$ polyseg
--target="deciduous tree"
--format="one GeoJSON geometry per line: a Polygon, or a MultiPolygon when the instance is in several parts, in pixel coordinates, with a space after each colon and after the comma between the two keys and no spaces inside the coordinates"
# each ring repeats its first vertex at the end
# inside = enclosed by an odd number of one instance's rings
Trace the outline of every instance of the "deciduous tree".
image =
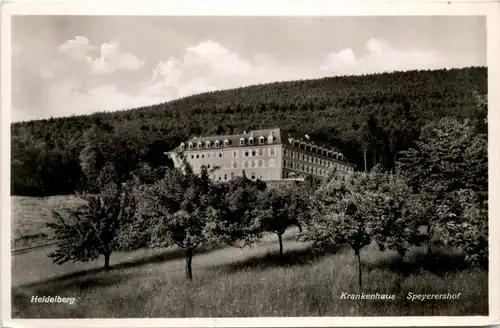
{"type": "Polygon", "coordinates": [[[212,207],[215,194],[212,182],[209,177],[209,172],[206,167],[203,167],[200,174],[195,174],[185,159],[183,169],[169,169],[162,179],[153,184],[142,185],[139,191],[140,199],[138,206],[138,215],[149,220],[151,227],[151,238],[150,245],[154,247],[163,247],[175,245],[186,250],[186,276],[190,281],[193,277],[192,268],[192,260],[195,250],[201,245],[208,244],[211,240],[207,229],[216,218],[217,211],[212,207]]]}
{"type": "Polygon", "coordinates": [[[91,195],[83,196],[88,202],[77,210],[70,212],[70,216],[66,217],[57,212],[53,212],[54,220],[46,225],[53,229],[58,242],[57,249],[49,255],[58,265],[69,261],[75,262],[80,261],[85,262],[91,260],[97,259],[100,255],[104,255],[104,268],[109,270],[110,257],[111,253],[119,248],[117,238],[120,229],[127,216],[132,215],[133,211],[133,203],[129,202],[128,197],[128,191],[113,185],[109,185],[100,195],[91,195]]]}

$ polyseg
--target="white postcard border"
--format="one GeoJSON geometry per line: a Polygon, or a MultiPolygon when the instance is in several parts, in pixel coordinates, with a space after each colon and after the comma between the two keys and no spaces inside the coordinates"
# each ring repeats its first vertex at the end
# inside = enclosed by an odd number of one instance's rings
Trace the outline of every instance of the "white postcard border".
{"type": "Polygon", "coordinates": [[[424,326],[485,325],[500,324],[500,269],[499,265],[500,239],[496,237],[499,232],[500,224],[496,219],[500,213],[498,198],[500,149],[498,143],[500,136],[500,3],[495,1],[367,1],[357,0],[353,1],[279,0],[266,1],[252,0],[212,1],[175,0],[171,1],[98,1],[38,2],[34,3],[16,2],[5,4],[1,7],[1,74],[1,113],[0,140],[1,144],[0,165],[1,172],[0,203],[2,216],[1,223],[1,300],[2,326],[11,327],[199,327],[286,327],[365,326],[424,326]],[[10,237],[11,233],[10,166],[11,50],[11,15],[144,15],[157,16],[161,15],[256,16],[340,16],[365,15],[487,15],[487,47],[489,122],[488,162],[489,166],[489,240],[490,256],[489,279],[489,316],[473,317],[362,317],[234,318],[144,319],[11,319],[11,279],[10,274],[11,260],[10,237]]]}

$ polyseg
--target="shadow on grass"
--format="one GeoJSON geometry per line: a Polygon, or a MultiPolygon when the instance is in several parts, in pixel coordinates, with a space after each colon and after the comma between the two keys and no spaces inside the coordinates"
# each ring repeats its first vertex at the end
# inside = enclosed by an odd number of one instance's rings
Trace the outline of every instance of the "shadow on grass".
{"type": "Polygon", "coordinates": [[[29,291],[19,287],[12,288],[12,296],[11,300],[12,308],[12,314],[13,318],[25,318],[29,317],[24,313],[30,313],[36,305],[43,307],[44,303],[32,303],[31,300],[33,296],[45,296],[49,297],[53,296],[68,297],[73,297],[81,293],[90,293],[95,292],[95,295],[100,295],[97,291],[101,288],[110,287],[121,283],[129,278],[126,275],[115,273],[114,274],[94,276],[81,276],[72,280],[58,281],[54,281],[40,284],[29,291]]]}
{"type": "Polygon", "coordinates": [[[440,249],[436,249],[430,254],[426,254],[423,249],[417,249],[412,251],[404,257],[396,255],[382,258],[375,262],[367,263],[367,267],[373,269],[377,268],[386,269],[400,274],[404,276],[408,276],[412,274],[416,274],[424,270],[440,276],[450,273],[466,270],[470,267],[465,261],[465,259],[463,255],[459,253],[440,249]]]}
{"type": "Polygon", "coordinates": [[[264,269],[276,267],[299,266],[307,265],[312,263],[327,255],[336,254],[347,247],[341,246],[329,245],[320,250],[313,249],[311,246],[304,249],[284,251],[282,257],[277,251],[269,252],[265,254],[251,257],[241,261],[217,265],[210,268],[210,270],[221,270],[230,273],[246,270],[260,269],[264,269]]]}
{"type": "MultiPolygon", "coordinates": [[[[76,278],[87,276],[93,276],[103,272],[112,272],[129,268],[158,263],[161,263],[184,258],[186,254],[184,249],[178,248],[174,249],[169,249],[158,254],[119,263],[110,266],[110,267],[107,271],[102,267],[92,269],[77,271],[72,273],[43,280],[32,283],[16,286],[19,288],[35,288],[42,285],[54,283],[59,283],[67,281],[72,281],[76,278]]],[[[218,246],[202,247],[196,249],[194,256],[199,255],[222,249],[231,246],[223,245],[218,246]]],[[[283,240],[295,240],[296,236],[293,234],[283,236],[283,240]]],[[[277,242],[273,240],[266,240],[261,243],[261,245],[272,244],[277,242]]]]}
{"type": "MultiPolygon", "coordinates": [[[[97,279],[97,274],[104,272],[110,273],[107,276],[113,277],[113,273],[124,269],[146,265],[150,264],[161,263],[178,259],[181,259],[185,257],[185,250],[180,248],[176,249],[170,249],[155,255],[148,256],[141,258],[110,265],[110,269],[106,270],[102,267],[86,270],[79,271],[64,275],[44,280],[18,286],[18,288],[34,288],[49,284],[56,284],[63,283],[67,281],[72,284],[76,282],[75,278],[88,277],[89,280],[97,279]]],[[[223,247],[221,245],[220,247],[200,248],[195,251],[195,255],[207,253],[223,247]]]]}

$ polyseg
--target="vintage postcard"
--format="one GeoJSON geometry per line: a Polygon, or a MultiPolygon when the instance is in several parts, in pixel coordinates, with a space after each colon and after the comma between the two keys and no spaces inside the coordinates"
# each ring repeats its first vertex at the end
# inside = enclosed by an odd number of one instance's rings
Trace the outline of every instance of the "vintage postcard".
{"type": "Polygon", "coordinates": [[[500,6],[498,2],[403,2],[230,1],[178,1],[150,3],[126,2],[8,3],[2,7],[1,161],[2,249],[2,327],[231,327],[440,326],[500,324],[498,221],[490,220],[498,211],[498,165],[500,65],[500,6]]]}

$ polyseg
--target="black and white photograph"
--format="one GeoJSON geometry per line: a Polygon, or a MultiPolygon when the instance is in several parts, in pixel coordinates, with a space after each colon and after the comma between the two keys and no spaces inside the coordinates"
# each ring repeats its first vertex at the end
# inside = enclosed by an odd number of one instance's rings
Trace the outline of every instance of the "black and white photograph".
{"type": "Polygon", "coordinates": [[[2,36],[8,35],[8,47],[2,39],[2,130],[2,176],[2,279],[2,300],[10,303],[1,320],[30,319],[138,319],[241,318],[235,326],[245,326],[246,320],[284,319],[282,326],[306,325],[308,318],[369,317],[401,317],[399,325],[419,325],[419,317],[466,317],[476,317],[478,322],[500,322],[491,300],[500,298],[490,276],[499,264],[490,241],[492,194],[492,130],[498,129],[491,110],[491,78],[498,73],[488,28],[492,19],[482,9],[476,14],[412,14],[408,9],[400,14],[336,14],[333,9],[308,15],[244,14],[155,14],[152,5],[149,14],[135,12],[92,14],[75,10],[24,14],[14,6],[2,16],[2,36]]]}

